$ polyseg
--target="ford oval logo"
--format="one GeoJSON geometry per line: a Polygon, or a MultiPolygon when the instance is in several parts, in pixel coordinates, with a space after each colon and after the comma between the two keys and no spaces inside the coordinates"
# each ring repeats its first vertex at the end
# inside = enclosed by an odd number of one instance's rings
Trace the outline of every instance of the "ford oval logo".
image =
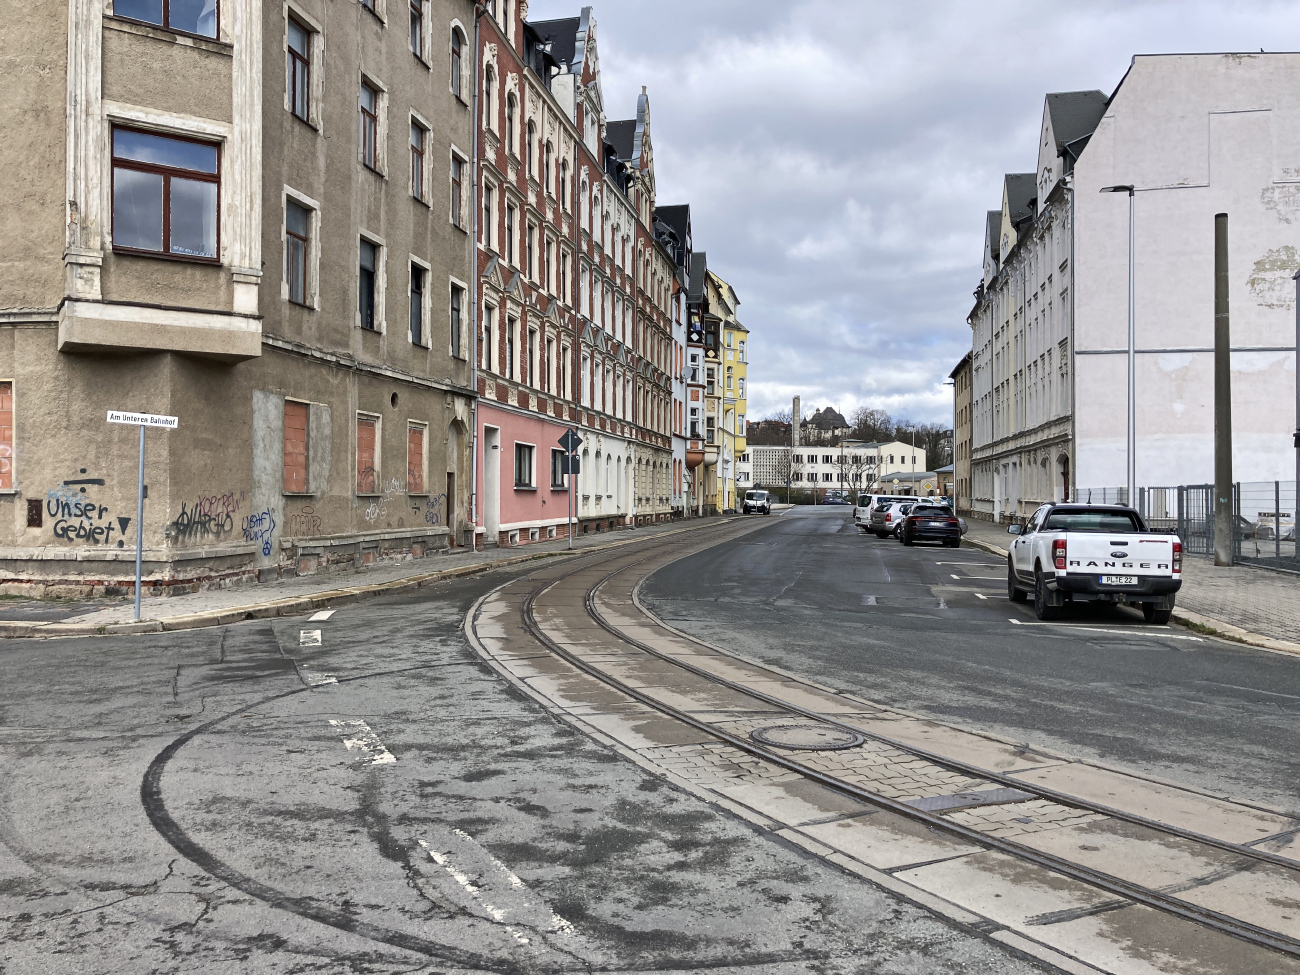
{"type": "Polygon", "coordinates": [[[1112,551],[1109,555],[1113,558],[1127,558],[1129,553],[1121,551],[1112,551]]]}

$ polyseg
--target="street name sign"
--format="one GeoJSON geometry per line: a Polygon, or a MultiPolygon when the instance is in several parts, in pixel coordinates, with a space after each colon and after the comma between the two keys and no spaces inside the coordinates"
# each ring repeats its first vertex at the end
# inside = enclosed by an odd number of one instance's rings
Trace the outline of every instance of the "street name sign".
{"type": "Polygon", "coordinates": [[[178,428],[178,418],[174,416],[118,411],[107,411],[107,422],[118,424],[139,426],[139,456],[136,529],[134,616],[135,621],[140,621],[142,574],[143,509],[145,493],[145,428],[156,428],[171,430],[178,428]]]}
{"type": "Polygon", "coordinates": [[[107,422],[121,424],[173,429],[178,428],[178,418],[174,416],[159,415],[143,413],[133,413],[121,411],[108,411],[107,422]]]}

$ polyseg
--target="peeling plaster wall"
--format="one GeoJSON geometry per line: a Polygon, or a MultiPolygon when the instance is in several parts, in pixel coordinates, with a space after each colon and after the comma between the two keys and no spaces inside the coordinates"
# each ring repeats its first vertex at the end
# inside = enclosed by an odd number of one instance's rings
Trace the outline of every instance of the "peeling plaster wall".
{"type": "Polygon", "coordinates": [[[1078,485],[1082,488],[1122,485],[1125,481],[1128,209],[1124,194],[1099,194],[1102,186],[1127,183],[1135,185],[1138,483],[1146,486],[1212,482],[1213,478],[1214,214],[1229,213],[1234,449],[1234,479],[1246,481],[1294,478],[1293,430],[1295,394],[1295,283],[1290,279],[1300,262],[1300,54],[1139,56],[1076,167],[1076,368],[1078,485]]]}

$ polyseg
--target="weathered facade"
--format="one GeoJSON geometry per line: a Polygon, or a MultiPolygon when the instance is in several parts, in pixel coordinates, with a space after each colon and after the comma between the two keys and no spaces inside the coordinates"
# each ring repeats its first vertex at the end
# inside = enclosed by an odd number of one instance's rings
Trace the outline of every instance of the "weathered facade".
{"type": "Polygon", "coordinates": [[[590,7],[574,18],[529,23],[526,5],[503,4],[486,9],[479,22],[480,175],[477,185],[477,327],[480,454],[476,525],[486,544],[517,544],[671,518],[671,260],[651,232],[655,190],[648,96],[641,94],[635,120],[607,122],[601,93],[596,21],[590,7]],[[561,471],[558,440],[570,428],[581,438],[580,472],[573,480],[573,515],[568,514],[570,477],[561,471]]]}
{"type": "Polygon", "coordinates": [[[458,217],[472,199],[467,178],[457,191],[455,165],[473,145],[469,51],[474,6],[466,0],[434,0],[418,7],[356,4],[341,11],[321,0],[277,4],[232,0],[169,23],[128,19],[97,0],[34,8],[5,32],[6,55],[25,68],[8,74],[1,107],[11,136],[0,150],[12,178],[0,206],[0,404],[10,407],[9,470],[0,470],[0,569],[9,585],[101,590],[129,584],[136,531],[143,530],[145,582],[155,593],[276,576],[463,544],[468,512],[472,389],[467,326],[472,240],[458,217]],[[147,432],[145,523],[135,524],[137,430],[104,423],[109,409],[176,415],[177,430],[147,432]]]}
{"type": "Polygon", "coordinates": [[[972,435],[972,390],[971,353],[967,353],[950,374],[954,393],[954,427],[952,477],[952,494],[954,506],[959,513],[969,513],[971,509],[971,457],[972,435]]]}
{"type": "Polygon", "coordinates": [[[1072,497],[1074,251],[1075,215],[1071,173],[1107,105],[1106,97],[1099,91],[1048,94],[1045,99],[1036,173],[1009,174],[1004,178],[1001,210],[988,213],[983,273],[969,321],[972,331],[971,514],[993,520],[1023,517],[1044,502],[1072,497]]]}

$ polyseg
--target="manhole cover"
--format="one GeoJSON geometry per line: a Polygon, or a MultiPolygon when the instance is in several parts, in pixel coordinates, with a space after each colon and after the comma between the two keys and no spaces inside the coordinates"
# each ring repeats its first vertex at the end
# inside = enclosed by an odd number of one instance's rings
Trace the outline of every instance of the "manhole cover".
{"type": "Polygon", "coordinates": [[[816,724],[798,724],[794,725],[781,725],[756,729],[750,732],[750,738],[759,743],[785,749],[808,750],[833,750],[850,748],[862,744],[865,740],[864,736],[852,731],[816,724]]]}

